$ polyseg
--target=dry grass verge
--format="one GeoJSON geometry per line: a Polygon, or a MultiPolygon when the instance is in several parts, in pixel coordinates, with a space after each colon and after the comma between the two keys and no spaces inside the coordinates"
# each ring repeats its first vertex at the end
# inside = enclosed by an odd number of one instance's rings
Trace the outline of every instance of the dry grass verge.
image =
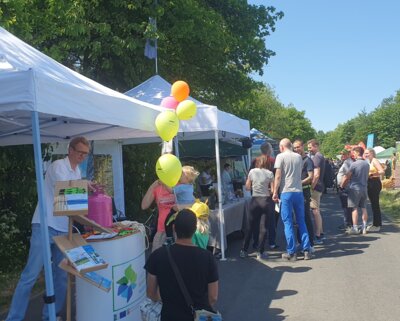
{"type": "Polygon", "coordinates": [[[382,212],[387,216],[392,219],[394,223],[400,224],[400,189],[383,189],[380,195],[380,203],[382,212]]]}

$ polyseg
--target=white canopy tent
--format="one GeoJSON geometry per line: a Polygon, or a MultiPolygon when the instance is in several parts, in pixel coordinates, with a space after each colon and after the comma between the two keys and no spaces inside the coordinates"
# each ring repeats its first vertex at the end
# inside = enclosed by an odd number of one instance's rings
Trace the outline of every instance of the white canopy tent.
{"type": "MultiPolygon", "coordinates": [[[[197,104],[197,113],[195,117],[187,121],[181,121],[179,132],[177,136],[179,140],[211,139],[215,139],[215,131],[218,131],[218,138],[228,140],[238,138],[249,137],[250,128],[248,120],[242,119],[232,114],[219,110],[216,106],[206,105],[191,97],[188,98],[197,104]]],[[[163,98],[169,96],[171,91],[171,84],[157,74],[124,94],[147,103],[159,106],[163,98]]],[[[134,143],[134,141],[143,142],[142,138],[135,138],[132,140],[125,140],[124,143],[134,143]]],[[[153,141],[158,141],[148,137],[146,142],[153,141]]]]}
{"type": "MultiPolygon", "coordinates": [[[[222,255],[222,259],[225,259],[224,217],[222,213],[221,169],[219,147],[219,140],[222,139],[226,140],[240,138],[249,137],[250,130],[249,121],[241,119],[236,116],[226,112],[221,111],[215,106],[206,105],[190,97],[188,98],[197,103],[197,112],[196,116],[189,120],[180,122],[180,128],[176,139],[181,140],[214,139],[215,143],[218,189],[220,228],[222,255]]],[[[163,98],[169,96],[171,91],[171,84],[158,75],[155,75],[143,83],[125,93],[127,95],[151,104],[160,105],[163,98]]],[[[122,142],[125,144],[154,141],[154,137],[149,137],[145,139],[141,138],[136,138],[125,140],[122,142]]]]}
{"type": "MultiPolygon", "coordinates": [[[[44,208],[45,198],[43,191],[43,171],[42,166],[41,143],[56,142],[67,142],[72,137],[82,135],[91,140],[98,139],[122,139],[128,137],[152,136],[154,128],[154,121],[161,109],[114,91],[69,69],[31,47],[2,28],[0,28],[0,146],[24,144],[33,144],[34,148],[38,195],[38,201],[40,210],[46,284],[46,296],[52,298],[54,294],[46,213],[44,208]]],[[[56,320],[54,302],[49,305],[50,320],[56,320]]]]}

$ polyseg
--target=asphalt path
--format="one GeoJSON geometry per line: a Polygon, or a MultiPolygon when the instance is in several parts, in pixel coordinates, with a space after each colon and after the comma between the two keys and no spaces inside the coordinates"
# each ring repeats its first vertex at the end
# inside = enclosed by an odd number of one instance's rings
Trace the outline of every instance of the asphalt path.
{"type": "MultiPolygon", "coordinates": [[[[337,228],[342,222],[342,213],[337,194],[331,191],[322,197],[321,209],[326,237],[325,244],[316,247],[315,257],[309,261],[299,260],[295,262],[283,262],[280,257],[285,247],[282,224],[279,222],[277,239],[280,247],[278,251],[268,251],[269,259],[262,261],[257,260],[254,253],[245,259],[238,257],[242,242],[241,233],[234,233],[228,237],[227,260],[218,262],[220,278],[220,289],[218,307],[225,321],[278,321],[282,320],[295,321],[350,321],[354,320],[373,321],[400,321],[400,257],[398,248],[400,244],[399,228],[385,219],[382,232],[363,235],[346,235],[337,228]]],[[[40,295],[31,299],[26,319],[28,321],[40,321],[42,305],[40,295]]],[[[6,315],[1,315],[0,320],[4,319],[6,315]]],[[[369,207],[368,212],[372,213],[369,207]]]]}
{"type": "Polygon", "coordinates": [[[326,237],[324,245],[316,246],[315,257],[309,261],[283,262],[280,257],[285,244],[281,222],[278,231],[278,238],[281,251],[269,251],[270,259],[259,262],[254,255],[245,259],[238,257],[242,239],[235,239],[228,242],[227,260],[219,262],[220,282],[220,297],[218,306],[225,320],[231,321],[258,320],[278,321],[282,320],[295,321],[349,321],[353,320],[396,321],[400,320],[400,258],[399,251],[400,237],[398,227],[385,220],[381,232],[364,235],[347,235],[337,227],[343,222],[340,205],[337,194],[331,191],[322,197],[321,209],[326,237]]]}

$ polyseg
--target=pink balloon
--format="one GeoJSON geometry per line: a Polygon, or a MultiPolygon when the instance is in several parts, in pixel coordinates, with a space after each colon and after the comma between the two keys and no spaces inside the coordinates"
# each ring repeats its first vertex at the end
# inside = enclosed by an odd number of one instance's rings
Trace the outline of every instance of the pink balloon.
{"type": "Polygon", "coordinates": [[[167,108],[172,109],[176,109],[179,103],[173,96],[169,96],[164,98],[163,98],[161,102],[161,106],[167,108]]]}

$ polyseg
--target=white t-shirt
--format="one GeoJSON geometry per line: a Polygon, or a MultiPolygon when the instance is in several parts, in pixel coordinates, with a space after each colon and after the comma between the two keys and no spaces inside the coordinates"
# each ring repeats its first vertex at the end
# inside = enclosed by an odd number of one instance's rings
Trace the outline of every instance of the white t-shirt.
{"type": "Polygon", "coordinates": [[[270,183],[274,181],[274,176],[272,172],[264,168],[254,168],[250,170],[248,177],[251,180],[252,184],[252,196],[255,197],[266,197],[270,196],[269,187],[270,183]]]}
{"type": "MultiPolygon", "coordinates": [[[[81,179],[81,173],[78,165],[75,170],[72,169],[68,157],[66,158],[54,161],[49,167],[45,175],[44,188],[45,204],[44,208],[46,212],[47,216],[47,220],[48,226],[53,228],[58,231],[64,232],[68,232],[68,216],[53,216],[53,211],[54,193],[56,181],[65,181],[72,180],[81,179]]],[[[37,205],[32,219],[32,223],[40,223],[40,217],[38,205],[37,205]]]]}
{"type": "Polygon", "coordinates": [[[284,152],[279,154],[276,156],[274,168],[282,170],[281,171],[280,193],[291,192],[302,192],[302,183],[301,176],[303,163],[301,155],[288,150],[284,152]]]}

